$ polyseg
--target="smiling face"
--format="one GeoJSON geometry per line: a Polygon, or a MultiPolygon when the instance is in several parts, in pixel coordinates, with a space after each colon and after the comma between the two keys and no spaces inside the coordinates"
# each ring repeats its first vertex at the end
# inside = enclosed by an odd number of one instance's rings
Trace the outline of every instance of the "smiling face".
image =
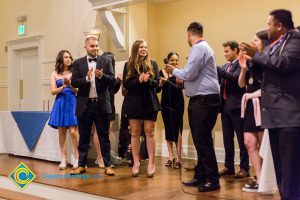
{"type": "Polygon", "coordinates": [[[227,61],[231,62],[235,60],[238,56],[237,49],[232,50],[230,46],[226,46],[225,48],[224,46],[224,55],[227,61]]]}
{"type": "Polygon", "coordinates": [[[98,40],[95,38],[90,38],[86,40],[84,48],[86,49],[87,54],[91,57],[96,57],[98,55],[99,51],[98,40]]]}
{"type": "Polygon", "coordinates": [[[179,62],[179,59],[177,55],[175,54],[171,56],[168,60],[168,64],[173,65],[171,66],[177,67],[179,62]]]}
{"type": "Polygon", "coordinates": [[[139,46],[138,52],[138,56],[140,59],[144,59],[148,54],[148,50],[147,43],[146,42],[142,42],[139,46]]]}
{"type": "Polygon", "coordinates": [[[63,55],[63,62],[64,66],[70,66],[72,64],[72,60],[71,55],[67,52],[66,51],[63,55]]]}

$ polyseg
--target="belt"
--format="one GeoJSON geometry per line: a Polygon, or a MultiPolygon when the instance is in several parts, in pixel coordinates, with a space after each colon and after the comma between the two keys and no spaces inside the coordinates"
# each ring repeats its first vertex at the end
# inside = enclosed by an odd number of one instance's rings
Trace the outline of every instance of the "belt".
{"type": "Polygon", "coordinates": [[[98,98],[89,98],[88,101],[90,102],[94,102],[92,103],[97,102],[98,102],[98,98]]]}

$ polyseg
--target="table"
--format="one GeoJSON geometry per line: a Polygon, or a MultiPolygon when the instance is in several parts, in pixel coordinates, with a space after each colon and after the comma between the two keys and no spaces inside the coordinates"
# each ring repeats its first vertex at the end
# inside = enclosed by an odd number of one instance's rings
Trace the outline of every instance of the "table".
{"type": "MultiPolygon", "coordinates": [[[[53,128],[49,126],[47,121],[41,134],[33,150],[31,152],[28,148],[12,115],[10,111],[0,111],[0,153],[6,153],[14,155],[30,157],[35,158],[52,161],[56,161],[61,162],[61,155],[59,145],[59,138],[58,130],[53,128]]],[[[70,135],[71,134],[67,134],[67,161],[72,164],[75,162],[74,151],[73,152],[72,141],[70,135]]]]}

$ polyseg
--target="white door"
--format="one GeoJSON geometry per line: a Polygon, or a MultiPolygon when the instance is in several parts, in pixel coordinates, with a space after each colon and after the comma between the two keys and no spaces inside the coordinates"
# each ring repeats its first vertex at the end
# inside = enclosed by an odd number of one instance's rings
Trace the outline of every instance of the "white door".
{"type": "Polygon", "coordinates": [[[41,93],[40,72],[39,68],[38,67],[38,51],[37,47],[32,49],[28,49],[19,51],[19,79],[20,93],[20,97],[19,110],[22,111],[40,111],[42,107],[41,93]]]}

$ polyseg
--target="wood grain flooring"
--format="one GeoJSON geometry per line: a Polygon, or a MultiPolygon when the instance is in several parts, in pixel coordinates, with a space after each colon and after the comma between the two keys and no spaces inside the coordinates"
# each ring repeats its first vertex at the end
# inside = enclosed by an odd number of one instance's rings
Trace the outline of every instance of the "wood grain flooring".
{"type": "MultiPolygon", "coordinates": [[[[14,168],[21,162],[24,162],[37,176],[34,182],[68,189],[87,193],[101,196],[119,199],[187,199],[191,200],[196,199],[214,200],[221,199],[265,200],[280,200],[279,194],[271,195],[262,195],[255,193],[248,193],[242,192],[242,186],[250,180],[248,179],[235,179],[232,177],[220,178],[221,190],[215,192],[203,193],[199,193],[196,188],[182,186],[181,181],[188,180],[193,176],[193,171],[188,171],[184,169],[179,170],[165,167],[166,158],[160,157],[156,157],[156,172],[154,178],[147,178],[147,161],[143,161],[141,165],[140,176],[135,178],[131,176],[131,168],[127,166],[121,166],[115,167],[116,175],[113,177],[106,176],[103,169],[97,168],[93,165],[92,161],[89,163],[87,175],[91,177],[85,179],[77,177],[69,178],[68,175],[72,171],[71,167],[65,170],[58,170],[58,163],[23,157],[12,156],[5,154],[0,154],[0,174],[6,176],[11,173],[14,168]],[[59,178],[53,178],[54,175],[59,178]]],[[[186,160],[183,165],[192,165],[194,160],[186,160]]]]}

